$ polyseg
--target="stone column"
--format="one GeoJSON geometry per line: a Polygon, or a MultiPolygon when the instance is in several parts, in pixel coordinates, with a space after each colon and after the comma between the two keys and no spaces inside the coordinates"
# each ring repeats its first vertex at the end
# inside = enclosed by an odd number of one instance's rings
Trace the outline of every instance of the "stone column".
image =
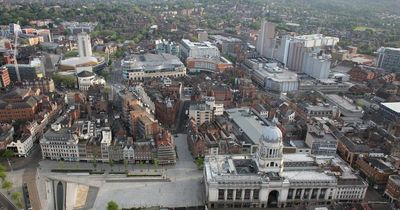
{"type": "Polygon", "coordinates": [[[236,200],[236,189],[234,189],[233,192],[233,200],[236,200]]]}
{"type": "Polygon", "coordinates": [[[227,200],[227,189],[224,189],[224,200],[227,200]]]}
{"type": "Polygon", "coordinates": [[[253,191],[255,190],[251,189],[250,196],[250,200],[253,200],[253,191]]]}
{"type": "Polygon", "coordinates": [[[304,196],[305,189],[302,189],[300,199],[303,200],[303,196],[304,196]]]}
{"type": "Polygon", "coordinates": [[[321,192],[321,188],[318,188],[318,191],[316,199],[319,200],[319,197],[321,192]]]}

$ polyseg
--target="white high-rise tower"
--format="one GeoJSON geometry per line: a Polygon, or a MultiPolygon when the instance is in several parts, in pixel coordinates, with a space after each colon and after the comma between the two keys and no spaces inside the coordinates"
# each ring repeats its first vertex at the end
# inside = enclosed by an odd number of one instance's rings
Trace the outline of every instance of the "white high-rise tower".
{"type": "Polygon", "coordinates": [[[275,45],[275,28],[276,28],[275,24],[267,21],[264,21],[261,26],[257,40],[256,51],[262,56],[271,58],[272,56],[273,58],[273,53],[275,45]]]}
{"type": "Polygon", "coordinates": [[[83,32],[78,34],[78,46],[79,56],[82,57],[91,57],[92,55],[92,49],[91,42],[89,34],[83,32]]]}

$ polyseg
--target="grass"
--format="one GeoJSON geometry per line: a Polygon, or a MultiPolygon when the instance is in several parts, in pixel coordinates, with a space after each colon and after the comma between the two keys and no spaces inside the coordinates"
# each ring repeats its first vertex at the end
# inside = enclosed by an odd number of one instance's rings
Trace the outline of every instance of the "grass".
{"type": "Polygon", "coordinates": [[[374,31],[374,32],[378,30],[377,29],[365,26],[357,26],[352,29],[355,31],[364,31],[368,29],[374,31]]]}

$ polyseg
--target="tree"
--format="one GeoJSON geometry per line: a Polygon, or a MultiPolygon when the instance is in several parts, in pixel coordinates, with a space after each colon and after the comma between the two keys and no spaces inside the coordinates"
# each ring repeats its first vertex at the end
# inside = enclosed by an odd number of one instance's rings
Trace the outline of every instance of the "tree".
{"type": "Polygon", "coordinates": [[[14,156],[14,152],[11,150],[8,149],[4,151],[1,156],[8,159],[9,158],[13,157],[14,156]]]}
{"type": "Polygon", "coordinates": [[[93,156],[92,163],[94,170],[97,170],[97,161],[95,157],[94,158],[93,156]]]}
{"type": "Polygon", "coordinates": [[[2,187],[4,189],[8,191],[13,187],[13,183],[9,181],[7,181],[7,180],[3,182],[2,187]]]}
{"type": "Polygon", "coordinates": [[[158,169],[159,163],[159,161],[156,157],[153,161],[153,163],[156,169],[158,169]]]}
{"type": "Polygon", "coordinates": [[[22,202],[21,197],[22,199],[22,195],[21,192],[17,191],[12,193],[11,194],[11,198],[18,203],[18,202],[21,203],[22,202]]]}
{"type": "Polygon", "coordinates": [[[127,171],[128,165],[128,160],[124,159],[124,165],[125,171],[127,171]]]}
{"type": "Polygon", "coordinates": [[[107,205],[107,210],[118,210],[119,208],[117,203],[113,201],[109,201],[107,205]]]}
{"type": "Polygon", "coordinates": [[[109,160],[109,164],[110,166],[112,172],[113,170],[114,163],[112,159],[109,160]]]}
{"type": "Polygon", "coordinates": [[[0,171],[0,179],[4,182],[6,178],[7,175],[6,174],[4,171],[0,171]]]}

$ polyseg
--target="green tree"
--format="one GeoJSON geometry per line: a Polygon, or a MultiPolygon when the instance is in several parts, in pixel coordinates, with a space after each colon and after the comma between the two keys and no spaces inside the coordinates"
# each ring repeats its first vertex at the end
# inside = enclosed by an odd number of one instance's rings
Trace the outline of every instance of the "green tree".
{"type": "Polygon", "coordinates": [[[7,175],[6,174],[4,171],[0,171],[0,179],[4,182],[6,178],[7,175]]]}
{"type": "Polygon", "coordinates": [[[156,169],[158,169],[159,163],[159,161],[156,157],[153,161],[153,163],[156,169]]]}
{"type": "Polygon", "coordinates": [[[9,181],[7,181],[7,180],[2,183],[2,188],[8,191],[13,187],[13,183],[9,181]]]}
{"type": "Polygon", "coordinates": [[[95,157],[94,158],[93,156],[92,163],[94,170],[97,170],[97,161],[95,157]]]}
{"type": "Polygon", "coordinates": [[[125,171],[128,171],[128,160],[124,159],[124,163],[123,161],[124,165],[125,171]]]}
{"type": "Polygon", "coordinates": [[[8,149],[4,151],[1,156],[4,158],[8,158],[6,159],[13,157],[14,156],[14,152],[11,150],[8,149]]]}
{"type": "Polygon", "coordinates": [[[22,208],[23,207],[22,204],[22,196],[21,192],[17,191],[15,193],[14,191],[11,195],[11,198],[15,201],[18,208],[22,208]]]}
{"type": "Polygon", "coordinates": [[[109,161],[109,165],[111,169],[112,172],[113,170],[114,162],[111,158],[109,161]]]}
{"type": "Polygon", "coordinates": [[[117,203],[113,201],[109,201],[107,205],[107,210],[118,210],[119,208],[117,203]]]}

